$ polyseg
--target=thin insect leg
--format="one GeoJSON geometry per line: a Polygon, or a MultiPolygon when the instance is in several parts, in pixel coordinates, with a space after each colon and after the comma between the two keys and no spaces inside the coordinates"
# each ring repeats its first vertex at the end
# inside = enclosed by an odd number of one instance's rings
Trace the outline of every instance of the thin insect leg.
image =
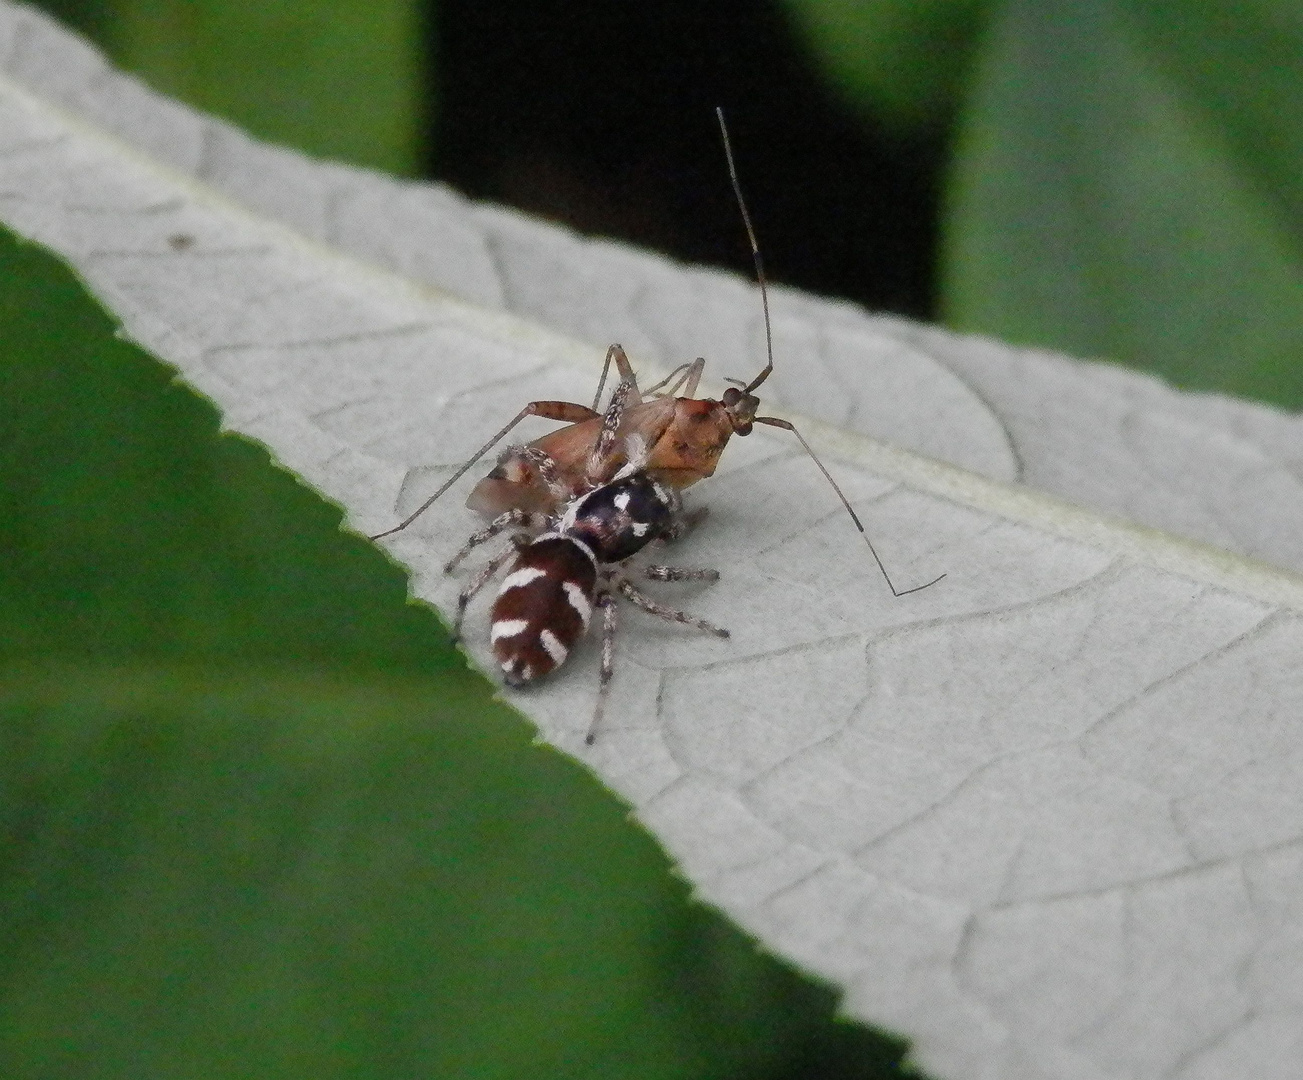
{"type": "Polygon", "coordinates": [[[460,640],[461,629],[467,607],[476,594],[487,584],[503,565],[520,550],[519,545],[513,543],[491,559],[462,590],[458,598],[458,608],[455,618],[451,639],[454,644],[460,640]]]}
{"type": "Polygon", "coordinates": [[[625,578],[618,578],[615,584],[620,593],[637,606],[648,613],[667,620],[693,626],[722,638],[730,637],[729,631],[704,620],[689,615],[683,612],[664,606],[642,593],[625,578]]]}
{"type": "Polygon", "coordinates": [[[528,416],[536,416],[568,423],[576,423],[595,418],[599,415],[596,411],[575,403],[554,401],[536,401],[530,403],[466,462],[431,496],[412,513],[395,527],[369,537],[373,541],[396,533],[406,528],[422,514],[522,420],[528,416]]]}
{"type": "Polygon", "coordinates": [[[636,376],[631,364],[622,346],[616,344],[613,358],[621,381],[629,381],[635,383],[636,389],[636,376]]]}
{"type": "Polygon", "coordinates": [[[637,393],[636,383],[631,378],[622,380],[614,392],[610,403],[603,417],[602,426],[588,460],[586,471],[586,476],[594,482],[604,476],[617,443],[616,436],[630,397],[637,393]]]}
{"type": "Polygon", "coordinates": [[[618,350],[623,351],[618,344],[612,344],[608,349],[603,365],[602,372],[592,406],[594,413],[599,410],[600,402],[614,354],[618,350]]]}
{"type": "Polygon", "coordinates": [[[704,359],[699,358],[693,362],[684,363],[676,367],[666,378],[642,391],[644,395],[656,394],[667,397],[679,396],[679,389],[690,379],[694,379],[693,386],[684,396],[691,397],[695,391],[696,380],[699,380],[701,368],[704,367],[704,359]]]}
{"type": "Polygon", "coordinates": [[[487,526],[471,535],[461,549],[445,564],[444,573],[452,573],[459,563],[478,546],[491,540],[505,530],[512,527],[545,528],[548,521],[546,515],[532,513],[514,508],[503,513],[487,526]]]}
{"type": "Polygon", "coordinates": [[[614,360],[621,381],[630,381],[634,383],[636,393],[636,376],[628,359],[621,345],[613,343],[608,349],[604,363],[602,373],[594,400],[592,408],[596,414],[599,410],[601,398],[611,365],[614,360]]]}
{"type": "Polygon", "coordinates": [[[717,570],[707,568],[699,569],[652,564],[644,567],[644,574],[648,579],[669,582],[691,580],[717,581],[720,575],[717,570]]]}
{"type": "MultiPolygon", "coordinates": [[[[654,384],[642,389],[641,393],[649,395],[658,393],[671,382],[675,382],[675,390],[683,380],[684,374],[691,365],[688,363],[683,363],[674,368],[665,378],[654,384]]],[[[674,394],[674,389],[665,392],[665,396],[670,396],[674,394]]]]}
{"type": "Polygon", "coordinates": [[[755,422],[788,430],[795,435],[803,447],[831,485],[846,509],[866,543],[883,577],[893,594],[897,598],[923,590],[937,583],[946,576],[944,572],[928,582],[901,591],[896,588],[863,525],[856,513],[840,488],[804,438],[790,422],[773,417],[755,417],[755,422]]]}
{"type": "Polygon", "coordinates": [[[685,378],[681,396],[691,398],[695,396],[706,362],[704,358],[699,357],[690,365],[685,378]]]}
{"type": "Polygon", "coordinates": [[[694,396],[705,365],[705,359],[700,357],[690,363],[685,363],[675,368],[667,378],[643,392],[648,393],[659,391],[673,380],[672,384],[662,391],[661,396],[670,397],[680,396],[679,391],[683,390],[682,396],[690,398],[694,396]]]}
{"type": "Polygon", "coordinates": [[[603,623],[602,651],[598,694],[592,721],[585,737],[585,744],[592,745],[595,740],[596,732],[604,713],[612,677],[618,617],[616,598],[607,592],[597,600],[597,606],[602,609],[603,623]]]}

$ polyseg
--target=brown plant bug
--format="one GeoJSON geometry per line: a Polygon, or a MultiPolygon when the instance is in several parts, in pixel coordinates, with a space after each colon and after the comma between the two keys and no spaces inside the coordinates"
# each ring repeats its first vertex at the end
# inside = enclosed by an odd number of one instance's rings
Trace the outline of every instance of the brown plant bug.
{"type": "Polygon", "coordinates": [[[627,463],[622,449],[632,436],[646,449],[644,471],[675,490],[682,490],[713,474],[731,435],[748,436],[756,423],[791,431],[828,481],[860,533],[891,592],[896,598],[926,589],[946,576],[945,572],[923,584],[898,590],[854,509],[820,459],[793,424],[777,417],[758,415],[761,404],[755,392],[773,372],[773,339],[766,277],[753,225],[741,188],[722,108],[715,108],[731,184],[744,223],[761,295],[766,341],[766,365],[752,381],[727,388],[719,400],[693,398],[706,364],[703,357],[677,367],[665,380],[641,392],[625,351],[618,343],[609,347],[592,407],[565,401],[531,401],[410,515],[394,527],[371,537],[374,541],[404,530],[529,415],[567,424],[525,446],[512,446],[502,453],[495,468],[474,487],[465,505],[491,518],[513,511],[555,516],[566,503],[611,480],[627,463]],[[604,414],[597,410],[613,362],[620,378],[616,393],[604,414]],[[539,462],[549,461],[549,476],[544,476],[539,462]]]}

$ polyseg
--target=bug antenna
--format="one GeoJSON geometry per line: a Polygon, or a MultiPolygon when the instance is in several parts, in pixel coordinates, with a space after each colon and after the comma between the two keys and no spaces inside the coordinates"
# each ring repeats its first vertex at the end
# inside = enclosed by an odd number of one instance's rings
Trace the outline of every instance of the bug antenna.
{"type": "Polygon", "coordinates": [[[900,597],[926,589],[943,579],[947,573],[941,574],[927,583],[904,589],[897,589],[890,577],[883,562],[866,531],[860,519],[837,483],[799,431],[790,422],[774,417],[757,417],[754,422],[789,430],[798,440],[831,485],[865,541],[874,560],[885,581],[895,597],[900,597]]]}
{"type": "Polygon", "coordinates": [[[773,370],[773,342],[767,290],[767,283],[762,260],[753,224],[740,186],[730,139],[722,107],[717,106],[715,110],[722,138],[729,175],[735,198],[741,213],[751,249],[755,271],[761,294],[766,340],[767,366],[745,388],[744,393],[750,393],[763,383],[773,370]]]}

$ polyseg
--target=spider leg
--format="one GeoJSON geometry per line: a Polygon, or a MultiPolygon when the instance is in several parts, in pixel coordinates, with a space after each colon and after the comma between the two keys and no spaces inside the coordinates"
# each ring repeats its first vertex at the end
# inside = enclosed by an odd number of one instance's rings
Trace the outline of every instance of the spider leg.
{"type": "Polygon", "coordinates": [[[632,375],[619,384],[613,394],[611,402],[603,416],[603,423],[586,465],[586,476],[594,482],[604,475],[617,445],[617,433],[622,419],[632,397],[637,396],[637,387],[632,375]]]}
{"type": "Polygon", "coordinates": [[[621,577],[615,581],[615,586],[622,595],[635,605],[648,613],[667,620],[692,626],[725,639],[730,637],[729,631],[704,620],[689,615],[681,611],[663,605],[642,593],[626,578],[621,577]]]}
{"type": "Polygon", "coordinates": [[[654,564],[645,566],[643,570],[646,577],[651,580],[671,582],[676,581],[697,580],[714,582],[719,579],[719,571],[712,569],[699,569],[669,566],[654,564]]]}
{"type": "Polygon", "coordinates": [[[683,513],[677,513],[673,522],[665,531],[661,539],[665,542],[671,542],[679,539],[686,535],[703,522],[708,515],[710,508],[702,506],[683,513]]]}
{"type": "Polygon", "coordinates": [[[593,717],[585,739],[586,745],[592,745],[595,740],[597,729],[603,716],[613,672],[614,653],[618,619],[618,610],[615,597],[609,593],[605,593],[597,600],[597,606],[602,610],[603,622],[602,652],[598,695],[593,717]]]}
{"type": "Polygon", "coordinates": [[[505,530],[513,527],[539,529],[546,527],[549,518],[545,515],[515,509],[511,509],[503,513],[487,526],[471,535],[461,549],[445,564],[444,573],[450,573],[478,546],[491,540],[505,530]]]}
{"type": "Polygon", "coordinates": [[[571,493],[561,478],[557,464],[546,452],[536,447],[529,446],[520,448],[521,455],[533,464],[555,500],[559,505],[563,505],[571,499],[571,493]]]}
{"type": "Polygon", "coordinates": [[[460,638],[462,625],[467,607],[476,594],[486,585],[508,560],[518,552],[521,546],[519,542],[515,542],[496,555],[482,568],[476,574],[460,593],[458,599],[458,608],[455,618],[451,641],[455,644],[460,638]]]}

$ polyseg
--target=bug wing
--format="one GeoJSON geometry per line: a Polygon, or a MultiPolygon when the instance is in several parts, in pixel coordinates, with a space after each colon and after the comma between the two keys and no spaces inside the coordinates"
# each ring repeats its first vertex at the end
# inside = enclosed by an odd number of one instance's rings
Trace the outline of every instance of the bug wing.
{"type": "MultiPolygon", "coordinates": [[[[526,460],[517,456],[501,463],[476,485],[467,500],[467,507],[491,519],[511,509],[555,514],[560,508],[533,466],[526,460]]],[[[588,458],[601,430],[602,418],[598,417],[558,429],[532,442],[530,446],[543,451],[556,463],[558,473],[570,485],[572,498],[593,485],[584,478],[588,458]]],[[[674,420],[681,399],[659,398],[642,402],[628,409],[620,423],[615,451],[602,475],[593,479],[598,484],[609,481],[625,463],[627,439],[632,436],[641,437],[654,456],[663,436],[674,420]]]]}
{"type": "MultiPolygon", "coordinates": [[[[603,483],[612,478],[628,461],[631,440],[640,440],[641,446],[635,456],[650,457],[673,421],[680,399],[666,397],[649,400],[629,409],[623,418],[617,433],[617,449],[608,468],[602,478],[603,483]]],[[[642,467],[647,463],[641,460],[636,467],[642,467]]]]}
{"type": "Polygon", "coordinates": [[[532,475],[528,477],[513,479],[491,473],[479,481],[468,497],[466,503],[468,508],[492,520],[510,509],[518,509],[530,513],[554,514],[556,506],[552,494],[536,473],[530,470],[532,475]]]}

